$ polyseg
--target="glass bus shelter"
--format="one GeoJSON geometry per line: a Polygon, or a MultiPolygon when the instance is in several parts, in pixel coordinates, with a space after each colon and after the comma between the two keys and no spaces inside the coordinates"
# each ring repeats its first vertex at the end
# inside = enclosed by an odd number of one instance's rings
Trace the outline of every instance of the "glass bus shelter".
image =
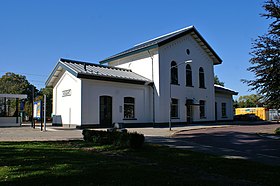
{"type": "Polygon", "coordinates": [[[0,127],[19,126],[21,125],[21,122],[19,112],[19,100],[28,98],[27,97],[27,95],[23,94],[0,94],[0,127]]]}

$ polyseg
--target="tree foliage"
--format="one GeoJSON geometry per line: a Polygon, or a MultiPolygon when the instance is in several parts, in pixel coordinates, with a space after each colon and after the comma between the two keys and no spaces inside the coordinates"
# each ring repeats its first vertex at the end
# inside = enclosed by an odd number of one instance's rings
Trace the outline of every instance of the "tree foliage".
{"type": "MultiPolygon", "coordinates": [[[[14,72],[6,72],[0,79],[0,93],[5,94],[25,94],[27,95],[27,99],[22,101],[24,101],[24,111],[29,115],[31,115],[31,112],[33,92],[34,90],[34,96],[37,96],[38,92],[38,91],[35,86],[29,83],[25,76],[13,73],[14,72]]],[[[10,104],[11,104],[13,109],[12,111],[14,111],[16,106],[15,104],[15,100],[12,100],[10,104]]]]}
{"type": "Polygon", "coordinates": [[[53,90],[52,88],[42,88],[38,93],[38,95],[35,100],[40,100],[44,101],[44,95],[46,95],[46,117],[51,117],[52,111],[53,90]]]}
{"type": "Polygon", "coordinates": [[[240,96],[236,104],[238,104],[234,107],[242,108],[255,107],[260,107],[264,106],[264,103],[261,95],[256,94],[252,94],[250,95],[240,96]]]}
{"type": "MultiPolygon", "coordinates": [[[[0,79],[0,93],[5,94],[27,94],[28,97],[25,101],[25,106],[24,110],[28,113],[31,113],[31,108],[28,107],[28,105],[31,105],[32,91],[32,85],[28,81],[25,76],[24,76],[10,72],[6,72],[0,79]]],[[[11,106],[8,112],[8,115],[13,115],[15,114],[16,106],[16,101],[14,100],[8,100],[8,105],[10,105],[11,106]]]]}
{"type": "MultiPolygon", "coordinates": [[[[28,96],[28,100],[30,100],[32,96],[32,85],[28,81],[25,76],[17,74],[10,72],[8,72],[0,78],[0,93],[5,94],[27,94],[28,96]]],[[[35,87],[35,92],[39,91],[36,88],[35,87]]]]}
{"type": "Polygon", "coordinates": [[[251,90],[255,90],[264,97],[267,106],[271,108],[280,108],[280,0],[269,0],[264,3],[263,7],[265,10],[267,12],[261,15],[267,19],[271,19],[272,23],[269,25],[268,32],[264,35],[257,38],[253,44],[250,62],[252,66],[248,68],[248,71],[252,72],[256,75],[254,80],[242,80],[247,84],[252,87],[251,90]]]}
{"type": "MultiPolygon", "coordinates": [[[[27,115],[31,116],[32,114],[32,108],[33,90],[34,92],[34,100],[36,101],[40,100],[44,101],[43,95],[46,95],[46,106],[47,108],[46,113],[47,117],[51,117],[52,109],[52,89],[50,88],[43,88],[39,91],[37,90],[35,86],[29,83],[25,76],[17,74],[10,72],[8,72],[0,78],[0,93],[5,94],[27,94],[27,99],[22,101],[24,101],[24,110],[27,115]]],[[[14,108],[11,112],[15,112],[15,100],[10,103],[13,107],[14,108]]]]}
{"type": "Polygon", "coordinates": [[[224,86],[225,83],[220,81],[217,75],[215,75],[214,78],[214,84],[224,86]]]}

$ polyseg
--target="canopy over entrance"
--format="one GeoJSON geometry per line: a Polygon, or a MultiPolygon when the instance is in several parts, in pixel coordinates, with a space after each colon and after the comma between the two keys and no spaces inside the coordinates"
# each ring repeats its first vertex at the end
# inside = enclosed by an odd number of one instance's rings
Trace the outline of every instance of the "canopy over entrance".
{"type": "Polygon", "coordinates": [[[12,98],[17,99],[15,98],[22,99],[26,99],[27,97],[27,95],[23,94],[0,94],[0,98],[12,98]]]}

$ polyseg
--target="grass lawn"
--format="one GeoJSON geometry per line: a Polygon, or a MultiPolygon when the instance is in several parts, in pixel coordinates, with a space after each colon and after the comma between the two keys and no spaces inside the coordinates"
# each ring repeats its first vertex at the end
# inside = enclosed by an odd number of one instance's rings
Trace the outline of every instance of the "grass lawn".
{"type": "Polygon", "coordinates": [[[147,144],[140,150],[118,149],[108,146],[94,147],[83,141],[70,141],[68,142],[0,142],[0,185],[87,185],[280,185],[280,167],[270,166],[243,160],[234,160],[226,159],[215,156],[194,152],[188,150],[176,149],[155,145],[147,144]]]}

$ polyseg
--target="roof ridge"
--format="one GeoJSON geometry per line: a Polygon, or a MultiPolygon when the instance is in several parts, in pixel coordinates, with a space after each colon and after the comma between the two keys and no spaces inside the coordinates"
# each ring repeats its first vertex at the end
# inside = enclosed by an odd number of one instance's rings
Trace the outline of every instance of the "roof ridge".
{"type": "Polygon", "coordinates": [[[157,37],[143,42],[141,43],[137,43],[139,44],[134,45],[134,47],[139,46],[146,43],[151,42],[158,39],[168,36],[175,34],[179,32],[193,28],[194,28],[194,25],[190,25],[192,26],[185,27],[181,29],[168,33],[157,37]]]}
{"type": "Polygon", "coordinates": [[[92,66],[105,68],[119,70],[127,71],[132,72],[132,70],[123,68],[110,66],[98,64],[93,63],[89,62],[81,61],[74,60],[62,58],[60,58],[59,61],[64,62],[72,63],[81,64],[91,65],[92,66]]]}

